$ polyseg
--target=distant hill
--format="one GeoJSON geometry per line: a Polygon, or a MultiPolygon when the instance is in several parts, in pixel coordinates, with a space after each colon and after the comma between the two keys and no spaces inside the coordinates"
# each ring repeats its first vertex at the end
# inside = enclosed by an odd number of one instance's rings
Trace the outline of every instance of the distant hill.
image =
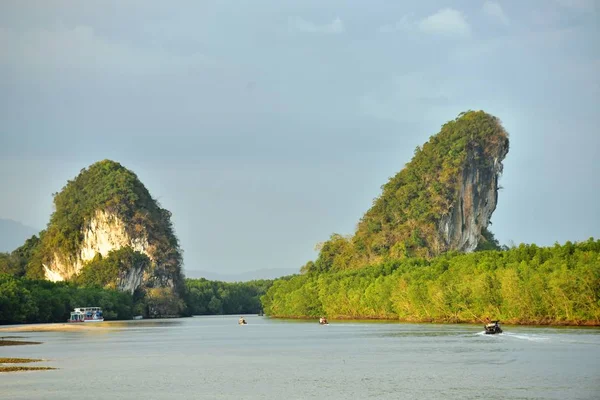
{"type": "Polygon", "coordinates": [[[38,234],[39,230],[21,223],[13,220],[0,218],[0,252],[10,252],[22,245],[24,241],[34,235],[38,234]]]}
{"type": "Polygon", "coordinates": [[[208,280],[227,282],[244,282],[263,279],[274,279],[299,273],[298,269],[275,268],[271,269],[262,269],[232,274],[224,274],[208,271],[190,269],[185,271],[186,278],[204,278],[208,280]]]}

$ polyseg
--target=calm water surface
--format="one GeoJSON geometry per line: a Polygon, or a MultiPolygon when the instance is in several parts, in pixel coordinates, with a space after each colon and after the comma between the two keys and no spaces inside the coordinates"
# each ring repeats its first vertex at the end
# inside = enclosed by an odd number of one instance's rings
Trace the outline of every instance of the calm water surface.
{"type": "Polygon", "coordinates": [[[42,358],[49,361],[37,364],[55,366],[60,370],[0,374],[0,399],[305,399],[321,397],[338,399],[600,399],[600,329],[504,327],[506,333],[499,335],[483,335],[481,326],[380,323],[335,322],[323,327],[314,322],[293,322],[247,315],[248,326],[237,326],[237,315],[169,320],[148,320],[101,324],[99,328],[78,332],[2,333],[23,336],[28,340],[43,341],[41,345],[0,347],[0,356],[42,358]]]}

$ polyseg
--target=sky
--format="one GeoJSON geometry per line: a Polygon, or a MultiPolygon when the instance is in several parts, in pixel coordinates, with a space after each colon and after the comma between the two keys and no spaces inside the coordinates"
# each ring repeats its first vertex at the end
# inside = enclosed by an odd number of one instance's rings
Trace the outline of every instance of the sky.
{"type": "Polygon", "coordinates": [[[169,209],[184,252],[185,269],[235,273],[271,268],[297,269],[317,255],[313,247],[333,233],[351,234],[384,183],[409,161],[415,149],[462,111],[482,109],[500,118],[511,140],[491,229],[502,244],[536,243],[541,246],[600,237],[600,15],[600,0],[482,1],[321,1],[238,0],[234,1],[3,0],[0,9],[0,216],[40,229],[44,228],[52,211],[52,196],[83,168],[102,159],[113,159],[134,171],[164,208],[169,209]]]}

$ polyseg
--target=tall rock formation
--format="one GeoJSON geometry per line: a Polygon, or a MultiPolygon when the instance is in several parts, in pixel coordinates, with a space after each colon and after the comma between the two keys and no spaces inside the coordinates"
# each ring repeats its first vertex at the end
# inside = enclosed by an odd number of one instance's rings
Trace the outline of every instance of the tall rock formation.
{"type": "Polygon", "coordinates": [[[314,263],[310,262],[304,267],[304,271],[321,271],[363,267],[387,258],[423,257],[428,258],[447,251],[471,252],[487,239],[484,235],[497,204],[498,194],[498,180],[503,168],[502,162],[509,150],[508,136],[497,118],[482,111],[468,111],[442,126],[441,131],[416,150],[413,159],[398,173],[382,186],[382,192],[360,221],[354,236],[346,237],[335,234],[321,245],[319,257],[314,263]]]}
{"type": "Polygon", "coordinates": [[[74,180],[68,182],[61,192],[54,195],[55,210],[45,231],[40,234],[41,264],[45,278],[53,281],[72,280],[82,275],[95,277],[94,272],[85,270],[101,267],[100,261],[120,249],[127,248],[132,251],[120,254],[128,259],[114,261],[119,264],[117,276],[106,278],[101,283],[112,282],[118,289],[133,293],[136,289],[168,288],[175,297],[182,290],[181,253],[170,219],[170,212],[160,207],[134,173],[113,161],[103,160],[83,170],[74,180]],[[146,257],[132,257],[130,253],[138,254],[146,257]]]}

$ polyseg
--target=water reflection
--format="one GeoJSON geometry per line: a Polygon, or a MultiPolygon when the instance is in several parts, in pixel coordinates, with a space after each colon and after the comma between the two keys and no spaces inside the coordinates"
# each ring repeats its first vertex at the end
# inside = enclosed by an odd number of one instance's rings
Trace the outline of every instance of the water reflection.
{"type": "Polygon", "coordinates": [[[123,329],[140,328],[170,327],[181,325],[184,323],[184,319],[147,319],[145,320],[114,321],[110,321],[99,324],[99,326],[107,328],[119,328],[123,329]]]}

